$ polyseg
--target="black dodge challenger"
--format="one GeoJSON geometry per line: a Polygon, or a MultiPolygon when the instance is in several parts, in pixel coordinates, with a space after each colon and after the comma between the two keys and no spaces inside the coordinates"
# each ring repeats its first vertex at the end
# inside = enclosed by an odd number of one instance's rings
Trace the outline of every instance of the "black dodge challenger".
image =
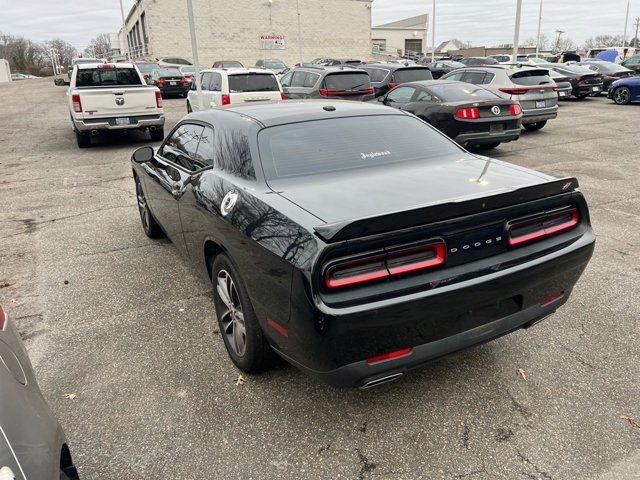
{"type": "Polygon", "coordinates": [[[333,385],[364,388],[388,382],[433,359],[537,323],[563,305],[591,257],[595,241],[585,201],[574,178],[558,179],[504,162],[470,154],[437,130],[411,114],[378,105],[335,101],[310,101],[246,105],[190,114],[180,121],[159,149],[139,148],[131,159],[144,233],[151,237],[167,235],[213,285],[216,316],[230,359],[245,373],[269,368],[275,353],[302,370],[333,385]]]}

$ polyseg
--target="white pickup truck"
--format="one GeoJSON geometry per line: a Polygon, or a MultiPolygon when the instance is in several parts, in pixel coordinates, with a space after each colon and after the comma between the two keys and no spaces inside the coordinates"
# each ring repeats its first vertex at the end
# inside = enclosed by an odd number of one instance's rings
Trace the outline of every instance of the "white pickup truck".
{"type": "Polygon", "coordinates": [[[163,140],[165,119],[161,94],[157,87],[146,84],[139,70],[132,63],[91,63],[76,65],[72,72],[68,94],[69,110],[78,146],[82,149],[91,145],[91,135],[96,135],[101,131],[131,129],[148,130],[153,141],[163,140]]]}

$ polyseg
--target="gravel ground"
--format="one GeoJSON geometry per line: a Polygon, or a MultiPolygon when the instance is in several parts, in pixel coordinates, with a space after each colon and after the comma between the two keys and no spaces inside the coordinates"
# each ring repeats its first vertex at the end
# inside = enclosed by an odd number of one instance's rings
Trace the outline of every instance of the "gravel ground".
{"type": "MultiPolygon", "coordinates": [[[[45,79],[0,84],[0,301],[15,319],[30,353],[43,392],[66,431],[82,479],[234,479],[378,478],[409,479],[640,479],[640,229],[639,106],[620,107],[603,98],[562,103],[560,116],[540,132],[524,133],[519,141],[499,147],[493,156],[559,176],[577,176],[589,202],[598,242],[594,256],[568,304],[544,323],[429,365],[400,381],[364,392],[335,390],[285,366],[235,385],[239,373],[228,359],[215,325],[210,286],[200,282],[170,243],[149,241],[140,227],[129,160],[132,150],[150,142],[142,133],[105,137],[91,149],[78,150],[67,113],[65,89],[45,79]],[[75,400],[64,399],[64,393],[77,393],[75,400]]],[[[186,112],[183,98],[165,100],[168,130],[186,112]]]]}

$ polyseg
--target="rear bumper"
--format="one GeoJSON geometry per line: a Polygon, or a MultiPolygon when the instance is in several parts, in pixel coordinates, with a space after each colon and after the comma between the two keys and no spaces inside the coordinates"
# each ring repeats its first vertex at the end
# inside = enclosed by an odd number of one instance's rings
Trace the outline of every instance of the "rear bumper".
{"type": "Polygon", "coordinates": [[[573,88],[573,96],[583,96],[602,93],[604,89],[602,82],[601,84],[579,85],[573,88]],[[593,89],[595,86],[599,89],[595,91],[593,89]]]}
{"type": "Polygon", "coordinates": [[[499,133],[479,132],[473,133],[464,133],[457,136],[454,140],[461,145],[476,144],[480,145],[485,144],[489,144],[497,142],[501,142],[501,143],[513,141],[519,139],[521,128],[502,131],[499,133]]]}
{"type": "Polygon", "coordinates": [[[130,125],[116,125],[116,118],[122,118],[120,117],[90,118],[86,119],[73,119],[74,128],[81,132],[85,132],[95,130],[114,130],[137,129],[147,128],[152,126],[157,127],[162,127],[165,122],[165,117],[163,113],[161,114],[138,116],[129,116],[130,121],[130,125]]]}
{"type": "Polygon", "coordinates": [[[592,255],[596,237],[589,228],[578,240],[558,251],[517,266],[456,284],[426,291],[406,301],[386,306],[377,304],[367,310],[349,311],[345,314],[332,316],[315,313],[316,320],[300,316],[301,312],[293,308],[290,334],[285,348],[276,347],[276,351],[285,359],[306,373],[336,387],[361,387],[387,377],[402,374],[435,359],[491,340],[521,328],[526,328],[554,312],[565,303],[592,255]],[[412,349],[410,354],[371,364],[365,359],[408,348],[412,349]],[[562,291],[563,296],[545,304],[540,304],[543,300],[562,291]]]}
{"type": "Polygon", "coordinates": [[[184,94],[188,93],[191,88],[191,84],[186,85],[188,86],[178,86],[162,87],[158,87],[162,95],[169,94],[167,95],[176,94],[184,94]]]}
{"type": "Polygon", "coordinates": [[[558,106],[554,105],[553,107],[542,108],[536,109],[531,109],[523,110],[522,124],[528,124],[555,119],[557,116],[558,106]]]}

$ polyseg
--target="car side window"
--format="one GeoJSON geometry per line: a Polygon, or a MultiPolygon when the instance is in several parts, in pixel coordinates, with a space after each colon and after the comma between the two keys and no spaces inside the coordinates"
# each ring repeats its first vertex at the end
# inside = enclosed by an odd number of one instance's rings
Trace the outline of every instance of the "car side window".
{"type": "Polygon", "coordinates": [[[287,87],[291,86],[291,81],[293,73],[294,72],[289,72],[281,78],[281,84],[283,87],[287,87]]]}
{"type": "Polygon", "coordinates": [[[444,79],[448,80],[457,81],[461,81],[462,77],[464,74],[464,72],[456,72],[454,73],[448,74],[444,79]]]}
{"type": "Polygon", "coordinates": [[[495,77],[496,76],[492,73],[486,73],[482,84],[487,85],[491,83],[495,77]]]}
{"type": "Polygon", "coordinates": [[[214,166],[214,130],[210,127],[204,127],[198,144],[196,153],[193,157],[193,165],[195,171],[203,168],[214,166]]]}
{"type": "Polygon", "coordinates": [[[320,77],[320,75],[312,73],[308,73],[304,81],[303,87],[313,87],[317,82],[320,77]]]}
{"type": "Polygon", "coordinates": [[[211,72],[206,72],[202,74],[201,79],[201,87],[203,91],[209,91],[210,89],[211,76],[211,72]]]}
{"type": "Polygon", "coordinates": [[[303,87],[308,74],[305,72],[301,71],[298,71],[294,72],[293,77],[291,83],[291,87],[303,87]]]}
{"type": "Polygon", "coordinates": [[[483,84],[485,76],[485,72],[466,72],[463,77],[463,81],[469,83],[477,85],[479,85],[483,84]]]}
{"type": "Polygon", "coordinates": [[[387,99],[389,102],[400,103],[409,103],[415,92],[415,87],[400,87],[393,90],[387,95],[387,99]]]}
{"type": "Polygon", "coordinates": [[[216,72],[211,72],[211,75],[209,89],[210,91],[219,92],[221,91],[222,87],[222,76],[220,73],[216,72]]]}
{"type": "Polygon", "coordinates": [[[186,123],[178,127],[168,139],[162,148],[160,155],[167,160],[178,165],[188,171],[193,171],[197,169],[194,164],[199,141],[204,127],[197,125],[186,123]]]}
{"type": "Polygon", "coordinates": [[[420,90],[418,94],[415,101],[421,102],[419,101],[428,102],[429,102],[434,100],[433,96],[428,92],[423,90],[420,90]]]}

